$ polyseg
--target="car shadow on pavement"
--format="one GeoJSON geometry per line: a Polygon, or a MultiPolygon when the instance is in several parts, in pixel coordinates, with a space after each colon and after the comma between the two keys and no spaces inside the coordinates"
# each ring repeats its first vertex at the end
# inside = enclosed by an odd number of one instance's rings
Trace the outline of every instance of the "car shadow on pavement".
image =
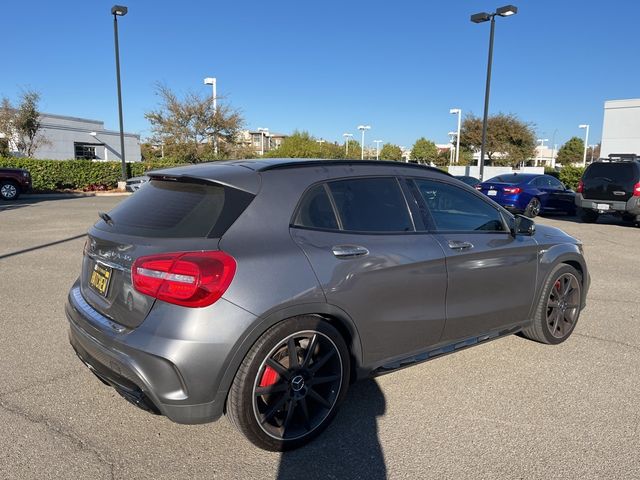
{"type": "Polygon", "coordinates": [[[379,442],[376,417],[383,416],[386,409],[385,397],[375,380],[369,379],[352,385],[346,400],[329,428],[314,441],[303,448],[282,454],[277,477],[278,480],[345,479],[356,479],[379,480],[388,478],[381,446],[379,442]]]}
{"type": "Polygon", "coordinates": [[[86,236],[86,232],[81,234],[75,235],[70,237],[59,240],[54,241],[39,245],[3,254],[0,254],[0,260],[11,257],[38,250],[49,247],[75,240],[86,236]]]}

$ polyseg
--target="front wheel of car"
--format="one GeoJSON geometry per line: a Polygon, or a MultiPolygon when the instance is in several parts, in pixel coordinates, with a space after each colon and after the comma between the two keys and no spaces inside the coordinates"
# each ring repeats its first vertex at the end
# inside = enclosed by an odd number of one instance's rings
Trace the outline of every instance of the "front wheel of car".
{"type": "Polygon", "coordinates": [[[558,344],[566,340],[574,330],[580,314],[582,286],[582,276],[573,266],[566,264],[560,264],[555,266],[547,278],[538,301],[531,326],[523,330],[523,335],[529,339],[548,344],[558,344]]]}
{"type": "Polygon", "coordinates": [[[528,203],[524,213],[528,218],[533,218],[540,214],[542,208],[540,200],[536,197],[533,197],[528,203]]]}
{"type": "Polygon", "coordinates": [[[4,181],[0,183],[0,197],[4,200],[15,200],[19,197],[20,191],[18,186],[14,182],[10,181],[4,181]]]}
{"type": "Polygon", "coordinates": [[[332,420],[348,389],[350,377],[350,359],[348,349],[342,336],[334,327],[320,317],[310,316],[300,316],[283,321],[269,329],[256,341],[239,368],[227,398],[226,412],[232,423],[255,445],[266,450],[283,451],[297,448],[309,442],[322,432],[332,420]]]}

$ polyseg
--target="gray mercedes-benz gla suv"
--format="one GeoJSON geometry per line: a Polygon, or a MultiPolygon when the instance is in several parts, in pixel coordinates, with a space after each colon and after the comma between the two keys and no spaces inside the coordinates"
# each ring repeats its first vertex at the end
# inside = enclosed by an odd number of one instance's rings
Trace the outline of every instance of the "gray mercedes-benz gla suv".
{"type": "Polygon", "coordinates": [[[526,217],[515,217],[472,188],[435,168],[392,162],[275,159],[218,162],[152,172],[150,182],[101,218],[88,232],[81,275],[70,291],[65,309],[70,323],[70,342],[81,360],[103,381],[136,405],[181,423],[209,422],[226,413],[238,429],[259,447],[278,451],[307,443],[328,425],[352,381],[415,364],[517,331],[530,339],[554,345],[568,338],[576,324],[589,287],[589,277],[580,242],[556,228],[537,226],[526,217]]]}

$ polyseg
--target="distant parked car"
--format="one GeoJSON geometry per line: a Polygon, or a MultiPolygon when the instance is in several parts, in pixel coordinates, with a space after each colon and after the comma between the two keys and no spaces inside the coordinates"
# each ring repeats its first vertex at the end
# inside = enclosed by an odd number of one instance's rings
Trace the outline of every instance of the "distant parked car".
{"type": "Polygon", "coordinates": [[[475,177],[471,176],[455,176],[455,178],[472,187],[475,187],[481,183],[479,179],[475,177]]]}
{"type": "Polygon", "coordinates": [[[575,192],[567,187],[555,177],[548,175],[514,173],[497,176],[475,187],[480,191],[505,208],[513,213],[521,213],[532,218],[543,213],[565,213],[574,216],[576,211],[575,200],[575,192]]]}
{"type": "Polygon", "coordinates": [[[134,177],[127,180],[125,190],[131,192],[135,192],[150,180],[150,176],[144,175],[142,176],[134,177]]]}
{"type": "Polygon", "coordinates": [[[584,222],[595,222],[600,214],[611,214],[618,215],[629,221],[640,222],[640,157],[634,156],[622,156],[617,158],[603,159],[593,163],[586,169],[578,186],[575,203],[578,208],[578,216],[584,222]]]}
{"type": "Polygon", "coordinates": [[[18,198],[20,194],[24,193],[30,190],[32,185],[32,179],[29,171],[24,169],[10,168],[0,168],[0,198],[4,200],[14,200],[18,198]]]}

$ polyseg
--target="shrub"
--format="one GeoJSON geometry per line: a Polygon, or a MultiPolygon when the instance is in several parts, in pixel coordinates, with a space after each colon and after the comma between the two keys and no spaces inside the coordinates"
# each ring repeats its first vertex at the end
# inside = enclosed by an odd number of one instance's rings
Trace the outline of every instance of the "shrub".
{"type": "Polygon", "coordinates": [[[585,169],[584,167],[579,167],[568,165],[562,168],[559,173],[559,179],[569,188],[576,190],[576,189],[585,169]]]}
{"type": "MultiPolygon", "coordinates": [[[[22,168],[27,170],[31,173],[34,191],[52,191],[64,189],[81,190],[103,185],[107,188],[115,188],[121,177],[121,162],[94,162],[78,160],[44,160],[25,158],[0,158],[0,167],[22,168]]],[[[145,171],[162,168],[166,168],[179,165],[177,161],[169,160],[163,161],[127,163],[127,173],[129,177],[143,175],[145,171]]]]}

